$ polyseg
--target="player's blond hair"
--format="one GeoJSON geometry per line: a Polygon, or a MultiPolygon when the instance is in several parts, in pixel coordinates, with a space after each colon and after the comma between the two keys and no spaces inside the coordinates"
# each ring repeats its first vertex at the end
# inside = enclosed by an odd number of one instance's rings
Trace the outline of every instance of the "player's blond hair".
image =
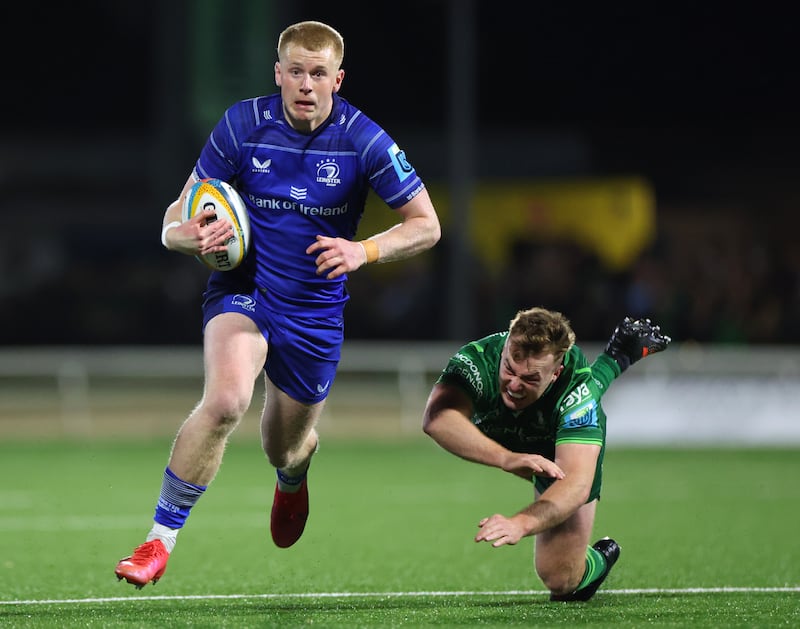
{"type": "Polygon", "coordinates": [[[538,355],[544,353],[552,353],[557,361],[561,361],[565,353],[575,344],[576,336],[569,321],[562,313],[539,307],[519,311],[511,321],[509,327],[509,341],[516,352],[520,352],[524,356],[538,355]]]}
{"type": "Polygon", "coordinates": [[[337,69],[341,66],[344,56],[344,41],[342,35],[334,28],[324,23],[317,21],[303,21],[289,26],[281,32],[278,41],[277,50],[279,58],[286,53],[290,45],[298,45],[308,50],[315,52],[331,48],[337,69]]]}

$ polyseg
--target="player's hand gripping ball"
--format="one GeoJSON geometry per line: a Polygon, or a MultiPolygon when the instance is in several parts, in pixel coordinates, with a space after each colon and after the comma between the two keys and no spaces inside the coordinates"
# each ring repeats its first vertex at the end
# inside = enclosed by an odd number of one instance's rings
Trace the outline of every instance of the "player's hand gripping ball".
{"type": "Polygon", "coordinates": [[[228,221],[233,227],[233,234],[225,243],[228,250],[196,256],[198,260],[213,270],[226,271],[234,269],[240,265],[248,253],[250,245],[250,226],[247,208],[243,200],[236,190],[226,182],[214,178],[202,180],[194,184],[187,194],[182,210],[182,220],[187,221],[204,210],[211,209],[216,212],[216,220],[228,221]]]}

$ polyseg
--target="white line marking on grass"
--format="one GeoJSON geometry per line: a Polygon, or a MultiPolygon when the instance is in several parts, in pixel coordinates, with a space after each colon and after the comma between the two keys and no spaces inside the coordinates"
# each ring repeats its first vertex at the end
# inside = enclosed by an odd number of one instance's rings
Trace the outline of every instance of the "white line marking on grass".
{"type": "MultiPolygon", "coordinates": [[[[35,605],[124,602],[143,600],[143,601],[196,600],[277,599],[349,598],[406,597],[457,597],[498,596],[536,596],[550,594],[546,591],[538,590],[514,590],[510,591],[431,591],[409,592],[336,592],[265,594],[195,595],[114,597],[71,599],[14,600],[4,601],[0,600],[0,605],[35,605]]],[[[695,594],[718,593],[800,593],[800,586],[795,587],[736,587],[616,589],[602,590],[602,594],[634,595],[639,594],[695,594]]]]}
{"type": "MultiPolygon", "coordinates": [[[[11,515],[4,514],[3,498],[0,493],[0,533],[12,533],[29,531],[62,533],[66,531],[111,530],[125,530],[138,531],[141,526],[141,514],[122,515],[116,516],[75,515],[31,516],[27,514],[11,515]]],[[[263,526],[263,513],[235,516],[239,528],[249,527],[255,530],[260,530],[263,526]]],[[[210,518],[206,525],[208,530],[229,530],[229,519],[220,518],[210,518]]]]}

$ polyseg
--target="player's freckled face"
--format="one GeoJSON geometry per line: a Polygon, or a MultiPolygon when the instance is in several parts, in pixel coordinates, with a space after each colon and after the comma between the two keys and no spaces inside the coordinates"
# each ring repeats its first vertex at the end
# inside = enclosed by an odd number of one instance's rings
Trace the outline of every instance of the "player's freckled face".
{"type": "Polygon", "coordinates": [[[533,356],[525,356],[519,352],[514,352],[507,342],[502,353],[499,371],[499,378],[500,392],[503,402],[509,409],[517,411],[523,410],[538,400],[561,372],[563,368],[552,353],[541,354],[533,356]]]}
{"type": "Polygon", "coordinates": [[[333,94],[339,90],[344,76],[344,70],[338,68],[332,49],[328,48],[318,51],[311,51],[299,46],[289,46],[280,56],[279,60],[275,65],[275,82],[280,87],[285,117],[290,125],[297,130],[306,133],[312,132],[326,120],[331,112],[333,104],[333,94]]]}

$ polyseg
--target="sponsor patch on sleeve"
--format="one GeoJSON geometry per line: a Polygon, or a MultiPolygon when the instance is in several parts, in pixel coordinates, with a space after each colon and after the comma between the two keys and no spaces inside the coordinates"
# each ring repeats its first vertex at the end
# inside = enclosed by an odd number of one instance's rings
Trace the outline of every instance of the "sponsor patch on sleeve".
{"type": "Polygon", "coordinates": [[[392,164],[398,177],[399,181],[403,181],[410,176],[413,171],[413,168],[407,160],[404,151],[400,149],[396,143],[388,148],[388,152],[390,156],[392,164]]]}
{"type": "Polygon", "coordinates": [[[564,423],[564,428],[573,428],[598,427],[597,406],[596,400],[590,400],[589,402],[571,411],[566,415],[564,423]]]}

